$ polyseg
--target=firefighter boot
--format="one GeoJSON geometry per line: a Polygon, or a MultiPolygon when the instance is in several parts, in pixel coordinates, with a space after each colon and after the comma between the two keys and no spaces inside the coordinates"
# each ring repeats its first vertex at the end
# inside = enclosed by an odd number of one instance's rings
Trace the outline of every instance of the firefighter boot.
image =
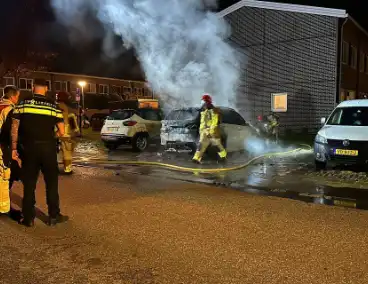
{"type": "Polygon", "coordinates": [[[218,155],[220,159],[219,158],[219,163],[225,163],[227,160],[227,153],[225,149],[221,150],[223,151],[218,152],[218,155]]]}
{"type": "Polygon", "coordinates": [[[72,162],[69,160],[65,160],[64,163],[64,174],[67,175],[71,175],[73,173],[72,168],[72,162]]]}
{"type": "Polygon", "coordinates": [[[202,156],[201,151],[196,151],[196,152],[192,160],[194,162],[192,163],[201,164],[201,162],[202,156]]]}

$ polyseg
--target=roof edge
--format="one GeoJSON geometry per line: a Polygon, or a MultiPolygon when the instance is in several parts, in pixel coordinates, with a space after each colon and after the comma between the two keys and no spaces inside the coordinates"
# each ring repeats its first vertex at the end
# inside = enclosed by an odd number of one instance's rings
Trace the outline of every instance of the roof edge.
{"type": "Polygon", "coordinates": [[[219,12],[216,14],[220,17],[224,17],[236,11],[241,8],[246,7],[258,8],[265,9],[276,10],[290,12],[304,13],[324,16],[328,16],[340,18],[347,18],[348,16],[346,10],[329,8],[320,7],[303,5],[295,4],[291,4],[275,2],[260,1],[254,0],[242,0],[238,2],[219,12]]]}
{"type": "Polygon", "coordinates": [[[356,27],[358,27],[368,38],[368,31],[361,26],[352,16],[348,15],[348,19],[352,21],[356,27]]]}
{"type": "Polygon", "coordinates": [[[52,75],[71,76],[88,78],[101,79],[105,80],[118,81],[123,81],[135,83],[147,83],[146,81],[142,81],[125,79],[114,78],[104,77],[89,75],[80,74],[66,73],[59,72],[45,71],[32,70],[31,72],[34,73],[47,74],[52,75]]]}

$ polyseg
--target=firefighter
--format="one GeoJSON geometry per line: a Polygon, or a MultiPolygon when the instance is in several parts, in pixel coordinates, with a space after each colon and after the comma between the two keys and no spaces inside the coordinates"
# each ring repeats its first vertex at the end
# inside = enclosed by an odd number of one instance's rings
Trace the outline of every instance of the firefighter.
{"type": "Polygon", "coordinates": [[[212,98],[208,94],[204,94],[202,98],[202,108],[200,123],[200,138],[197,150],[193,158],[193,162],[200,163],[204,153],[210,145],[217,146],[219,150],[218,155],[223,162],[227,157],[227,153],[221,142],[220,125],[221,117],[220,110],[212,105],[212,98]]]}
{"type": "Polygon", "coordinates": [[[13,213],[18,213],[15,209],[11,209],[10,198],[9,192],[12,186],[13,181],[17,179],[16,175],[20,172],[16,168],[16,163],[12,163],[11,154],[11,143],[10,139],[11,123],[11,116],[15,106],[18,102],[20,94],[20,91],[14,86],[6,86],[4,89],[4,94],[2,99],[0,102],[0,149],[1,153],[0,160],[0,176],[1,174],[0,183],[0,215],[7,215],[13,213]]]}
{"type": "Polygon", "coordinates": [[[272,112],[267,117],[267,119],[269,123],[269,131],[272,136],[275,140],[276,144],[278,142],[279,130],[279,116],[272,112]]]}
{"type": "Polygon", "coordinates": [[[57,97],[57,101],[59,108],[62,112],[65,126],[65,134],[63,137],[59,137],[60,141],[60,148],[62,153],[64,166],[64,174],[69,175],[73,173],[72,168],[72,158],[75,146],[74,138],[81,132],[78,126],[77,118],[75,114],[69,111],[68,105],[69,99],[69,95],[66,93],[60,93],[57,97]]]}

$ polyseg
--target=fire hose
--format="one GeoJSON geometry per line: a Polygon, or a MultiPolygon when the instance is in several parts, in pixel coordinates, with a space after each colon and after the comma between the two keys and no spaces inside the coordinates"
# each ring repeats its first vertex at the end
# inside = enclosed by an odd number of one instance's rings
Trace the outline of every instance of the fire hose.
{"type": "MultiPolygon", "coordinates": [[[[308,151],[312,150],[312,146],[305,144],[300,144],[298,148],[291,150],[279,152],[272,152],[264,154],[254,157],[245,163],[238,165],[230,167],[220,168],[193,168],[175,165],[166,163],[150,161],[133,161],[111,160],[104,160],[93,158],[89,158],[87,161],[91,161],[90,164],[101,164],[106,165],[110,164],[117,165],[145,166],[154,166],[182,172],[208,173],[213,173],[234,171],[242,169],[250,165],[256,161],[263,158],[270,157],[280,156],[294,153],[302,151],[308,151]]],[[[77,167],[81,163],[87,163],[86,160],[78,160],[74,162],[77,167]]]]}

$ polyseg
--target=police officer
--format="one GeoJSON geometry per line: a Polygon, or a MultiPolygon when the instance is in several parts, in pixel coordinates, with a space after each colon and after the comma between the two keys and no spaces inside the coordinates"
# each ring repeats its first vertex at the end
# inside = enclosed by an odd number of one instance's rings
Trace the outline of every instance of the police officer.
{"type": "Polygon", "coordinates": [[[203,155],[207,149],[211,144],[217,147],[219,151],[218,154],[222,162],[226,160],[227,154],[225,149],[222,144],[221,139],[220,127],[221,117],[220,110],[212,105],[212,98],[208,94],[204,94],[202,98],[202,103],[203,109],[201,113],[200,128],[200,138],[198,148],[192,160],[196,163],[201,163],[203,155]]]}
{"type": "Polygon", "coordinates": [[[18,106],[14,109],[12,123],[11,135],[12,141],[12,156],[13,160],[18,160],[22,168],[22,177],[24,189],[22,209],[23,217],[20,223],[28,227],[34,226],[35,210],[35,191],[40,169],[43,174],[46,187],[47,203],[49,216],[48,225],[51,226],[67,221],[68,217],[60,214],[58,187],[58,168],[56,142],[54,129],[57,125],[60,137],[64,136],[65,130],[62,113],[57,107],[54,102],[46,97],[48,89],[46,80],[41,79],[35,79],[33,87],[33,96],[20,102],[18,106]],[[18,138],[23,151],[23,153],[20,160],[17,150],[18,138]]]}

